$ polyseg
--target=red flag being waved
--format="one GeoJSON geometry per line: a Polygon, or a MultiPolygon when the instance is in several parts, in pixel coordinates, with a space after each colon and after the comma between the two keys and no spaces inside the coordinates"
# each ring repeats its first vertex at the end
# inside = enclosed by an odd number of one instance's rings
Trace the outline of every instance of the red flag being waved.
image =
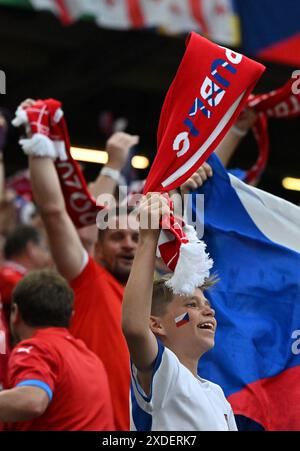
{"type": "Polygon", "coordinates": [[[186,50],[176,75],[165,98],[161,114],[158,131],[158,151],[146,182],[144,193],[151,191],[165,192],[176,188],[186,181],[201,165],[216,148],[239,115],[259,78],[265,70],[264,66],[240,54],[211,42],[192,31],[187,40],[186,50]]]}

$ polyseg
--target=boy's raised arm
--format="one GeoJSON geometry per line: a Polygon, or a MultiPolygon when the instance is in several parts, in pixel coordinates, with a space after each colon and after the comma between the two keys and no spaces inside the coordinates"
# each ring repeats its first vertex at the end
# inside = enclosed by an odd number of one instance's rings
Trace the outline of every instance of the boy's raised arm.
{"type": "Polygon", "coordinates": [[[125,289],[122,314],[122,324],[123,332],[126,338],[132,361],[138,370],[141,383],[144,389],[143,378],[147,381],[147,376],[151,375],[152,367],[157,355],[158,348],[156,339],[149,326],[150,322],[154,270],[156,249],[159,233],[159,229],[152,229],[146,225],[146,221],[151,225],[151,219],[158,218],[165,214],[169,214],[169,209],[167,201],[164,197],[157,193],[149,193],[142,202],[139,209],[140,229],[140,234],[138,247],[135,256],[129,279],[125,289]]]}

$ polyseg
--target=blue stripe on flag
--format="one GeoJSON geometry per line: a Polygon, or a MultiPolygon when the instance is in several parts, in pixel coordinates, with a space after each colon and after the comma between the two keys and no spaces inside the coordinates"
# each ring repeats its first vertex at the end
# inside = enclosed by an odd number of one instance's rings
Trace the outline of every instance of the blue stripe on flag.
{"type": "Polygon", "coordinates": [[[235,0],[235,9],[239,16],[241,23],[243,38],[243,50],[253,55],[258,53],[271,46],[279,43],[295,35],[300,32],[300,2],[296,0],[251,0],[251,2],[243,0],[235,0]]]}
{"type": "MultiPolygon", "coordinates": [[[[286,246],[274,242],[263,233],[256,224],[241,201],[226,172],[216,156],[212,155],[208,161],[213,166],[214,176],[197,191],[204,195],[205,209],[205,228],[204,239],[208,246],[208,250],[215,263],[214,268],[221,280],[207,295],[215,308],[218,325],[215,348],[201,359],[201,376],[221,385],[227,396],[239,390],[249,383],[279,374],[288,368],[300,365],[300,354],[295,355],[292,351],[293,340],[292,333],[300,328],[300,253],[286,246]]],[[[275,211],[270,212],[271,229],[279,226],[282,220],[282,235],[289,236],[289,226],[295,229],[295,224],[289,223],[289,207],[295,218],[295,210],[299,220],[300,209],[280,199],[273,197],[278,203],[283,216],[277,218],[275,211]]],[[[268,213],[268,205],[258,200],[255,188],[247,186],[248,200],[259,207],[258,214],[268,213]]]]}

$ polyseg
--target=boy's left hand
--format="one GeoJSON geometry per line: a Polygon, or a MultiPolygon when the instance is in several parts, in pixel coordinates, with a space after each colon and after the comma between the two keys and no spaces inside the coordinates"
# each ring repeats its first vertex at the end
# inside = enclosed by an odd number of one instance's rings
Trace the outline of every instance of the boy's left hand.
{"type": "Polygon", "coordinates": [[[153,235],[154,237],[158,237],[160,229],[160,221],[162,217],[166,215],[170,217],[170,207],[169,200],[166,195],[159,193],[148,193],[143,199],[140,204],[138,210],[138,217],[140,224],[140,236],[149,235],[153,235]]]}
{"type": "Polygon", "coordinates": [[[180,188],[181,192],[182,195],[186,194],[191,190],[195,190],[199,187],[203,185],[203,184],[207,179],[213,175],[213,172],[211,167],[208,163],[204,162],[200,168],[183,184],[182,184],[180,188]]]}

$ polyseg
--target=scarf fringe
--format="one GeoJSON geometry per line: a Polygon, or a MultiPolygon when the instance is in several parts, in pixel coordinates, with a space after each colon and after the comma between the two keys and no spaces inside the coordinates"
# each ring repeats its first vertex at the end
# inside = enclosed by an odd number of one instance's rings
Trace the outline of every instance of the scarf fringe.
{"type": "MultiPolygon", "coordinates": [[[[41,133],[36,133],[30,138],[23,138],[19,140],[19,144],[20,144],[23,150],[26,155],[33,155],[39,157],[48,157],[54,160],[58,158],[63,161],[67,160],[67,156],[64,141],[60,140],[56,140],[54,141],[45,135],[41,133]]],[[[29,122],[27,113],[23,108],[19,106],[16,111],[15,117],[12,121],[12,126],[18,127],[23,125],[30,130],[29,122]]],[[[53,123],[58,123],[63,116],[63,112],[61,108],[58,108],[55,113],[53,119],[53,123]]]]}
{"type": "Polygon", "coordinates": [[[68,159],[66,152],[65,145],[63,141],[53,141],[45,135],[37,133],[30,138],[19,139],[19,143],[23,150],[26,155],[33,155],[37,157],[48,157],[55,161],[57,158],[62,161],[64,161],[68,159]]]}
{"type": "Polygon", "coordinates": [[[18,127],[22,125],[27,125],[28,123],[28,118],[26,112],[23,108],[19,106],[16,111],[15,113],[15,117],[11,122],[13,126],[18,127]]]}
{"type": "Polygon", "coordinates": [[[184,230],[189,238],[190,242],[181,244],[179,257],[173,276],[166,282],[166,286],[172,290],[174,294],[189,295],[194,293],[195,289],[202,286],[206,278],[208,278],[210,274],[209,270],[213,267],[213,261],[206,252],[206,244],[197,238],[195,230],[190,226],[185,226],[184,230]]]}
{"type": "Polygon", "coordinates": [[[19,144],[21,145],[23,152],[27,155],[33,155],[37,157],[48,157],[56,161],[57,156],[57,152],[55,147],[53,141],[45,135],[39,133],[35,133],[31,138],[24,138],[19,140],[19,144]]]}

